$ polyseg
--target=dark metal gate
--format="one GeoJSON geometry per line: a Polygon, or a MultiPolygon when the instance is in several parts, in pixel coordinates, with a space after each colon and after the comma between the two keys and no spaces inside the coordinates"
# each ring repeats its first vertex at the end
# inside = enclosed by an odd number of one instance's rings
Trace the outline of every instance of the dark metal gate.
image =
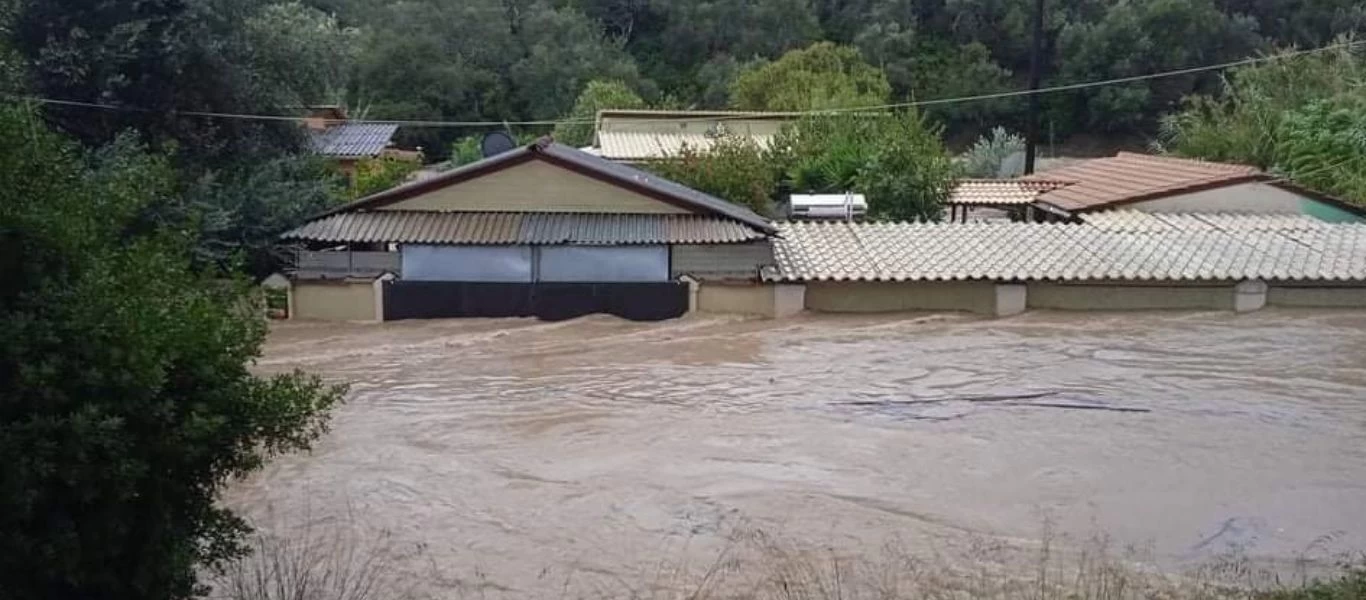
{"type": "Polygon", "coordinates": [[[478,317],[535,317],[546,320],[564,320],[591,314],[605,313],[636,321],[655,321],[680,317],[688,311],[689,285],[680,282],[634,283],[490,283],[413,281],[391,280],[383,284],[384,320],[478,317]]]}

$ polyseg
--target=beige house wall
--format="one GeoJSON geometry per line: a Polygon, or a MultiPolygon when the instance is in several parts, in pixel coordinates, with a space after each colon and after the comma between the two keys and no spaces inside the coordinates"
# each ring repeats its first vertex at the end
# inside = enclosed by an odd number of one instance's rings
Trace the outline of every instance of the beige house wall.
{"type": "Polygon", "coordinates": [[[1121,208],[1158,213],[1217,212],[1291,214],[1304,214],[1329,222],[1362,222],[1361,217],[1343,209],[1304,195],[1266,183],[1251,182],[1183,194],[1126,205],[1121,208]]]}
{"type": "Polygon", "coordinates": [[[291,290],[291,318],[334,321],[372,321],[376,319],[376,290],[372,281],[350,281],[295,280],[291,290]]]}
{"type": "Polygon", "coordinates": [[[422,195],[378,208],[382,210],[480,211],[562,212],[659,214],[688,214],[687,210],[539,160],[531,161],[497,171],[422,195]]]}
{"type": "Polygon", "coordinates": [[[1344,307],[1359,308],[1366,307],[1366,287],[1332,286],[1315,287],[1301,286],[1281,286],[1271,285],[1267,293],[1267,304],[1274,306],[1299,307],[1344,307]]]}
{"type": "Polygon", "coordinates": [[[1206,284],[1185,284],[1174,282],[1151,284],[1081,283],[1070,284],[1048,283],[1030,283],[1027,287],[1027,304],[1029,308],[1037,308],[1067,310],[1121,310],[1208,309],[1234,310],[1234,282],[1206,284]]]}
{"type": "Polygon", "coordinates": [[[789,316],[801,312],[805,307],[804,295],[805,286],[799,285],[748,283],[702,283],[697,285],[696,305],[692,308],[702,312],[755,315],[773,318],[789,316]]]}
{"type": "Polygon", "coordinates": [[[851,313],[891,312],[924,310],[947,311],[969,311],[982,314],[996,314],[996,284],[992,282],[813,282],[807,284],[805,303],[808,309],[824,312],[851,313]]]}

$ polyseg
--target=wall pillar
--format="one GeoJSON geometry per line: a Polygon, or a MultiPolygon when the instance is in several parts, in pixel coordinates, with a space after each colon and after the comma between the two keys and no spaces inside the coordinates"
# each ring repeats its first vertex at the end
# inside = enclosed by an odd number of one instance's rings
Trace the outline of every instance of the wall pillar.
{"type": "Polygon", "coordinates": [[[1235,285],[1233,291],[1233,311],[1240,313],[1256,311],[1261,309],[1266,305],[1268,288],[1267,284],[1260,280],[1246,280],[1235,285]]]}
{"type": "Polygon", "coordinates": [[[695,313],[698,309],[698,297],[700,290],[700,285],[698,280],[688,275],[681,275],[678,280],[687,284],[689,289],[688,294],[688,313],[695,313]]]}
{"type": "Polygon", "coordinates": [[[386,282],[393,280],[396,277],[391,273],[385,273],[372,282],[374,297],[374,320],[377,322],[385,322],[385,317],[384,288],[386,282]]]}
{"type": "Polygon", "coordinates": [[[777,284],[772,286],[773,299],[772,318],[782,318],[795,315],[805,310],[805,298],[806,286],[799,284],[777,284]]]}
{"type": "Polygon", "coordinates": [[[287,281],[286,291],[287,297],[286,318],[290,320],[296,319],[295,292],[294,280],[292,278],[287,281]]]}
{"type": "Polygon", "coordinates": [[[998,317],[1012,316],[1025,312],[1027,305],[1027,286],[1023,284],[995,284],[994,289],[994,315],[998,317]]]}

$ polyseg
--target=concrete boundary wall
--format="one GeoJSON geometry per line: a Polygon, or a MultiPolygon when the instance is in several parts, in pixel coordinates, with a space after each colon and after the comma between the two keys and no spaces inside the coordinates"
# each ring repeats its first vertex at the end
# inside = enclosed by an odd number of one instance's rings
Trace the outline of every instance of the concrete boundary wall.
{"type": "Polygon", "coordinates": [[[1154,283],[1131,283],[1109,282],[1085,283],[1056,283],[1030,282],[1027,287],[1027,304],[1029,308],[1068,310],[1195,310],[1203,309],[1234,310],[1235,282],[1220,282],[1189,284],[1172,282],[1154,283]]]}
{"type": "Polygon", "coordinates": [[[705,282],[701,283],[693,282],[696,291],[693,309],[704,312],[753,315],[778,318],[794,315],[802,311],[805,307],[807,286],[784,284],[769,284],[738,282],[730,283],[705,282]]]}
{"type": "Polygon", "coordinates": [[[995,284],[991,282],[815,282],[807,284],[806,307],[813,311],[839,313],[869,313],[925,310],[940,311],[968,311],[983,314],[995,314],[995,284]]]}
{"type": "Polygon", "coordinates": [[[290,318],[333,321],[375,321],[382,306],[377,304],[374,280],[353,280],[294,280],[290,289],[290,318]]]}
{"type": "Polygon", "coordinates": [[[1274,306],[1295,307],[1348,307],[1353,308],[1366,307],[1366,286],[1337,285],[1304,283],[1305,284],[1272,284],[1267,291],[1267,304],[1274,306]]]}

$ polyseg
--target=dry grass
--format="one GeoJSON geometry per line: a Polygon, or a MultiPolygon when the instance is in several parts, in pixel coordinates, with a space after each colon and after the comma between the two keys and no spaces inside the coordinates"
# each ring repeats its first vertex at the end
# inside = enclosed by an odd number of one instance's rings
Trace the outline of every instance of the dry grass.
{"type": "Polygon", "coordinates": [[[402,600],[415,599],[413,584],[400,576],[385,539],[368,540],[346,528],[339,528],[319,536],[310,528],[289,537],[256,534],[251,542],[251,555],[222,567],[207,578],[212,591],[208,597],[214,600],[402,600]]]}
{"type": "MultiPolygon", "coordinates": [[[[982,538],[956,554],[907,550],[900,542],[852,557],[826,549],[804,547],[757,530],[733,532],[723,549],[702,565],[666,562],[634,576],[568,576],[556,597],[566,600],[608,599],[633,600],[1129,600],[1366,600],[1366,572],[1349,566],[1362,561],[1340,562],[1341,570],[1324,572],[1319,558],[1303,560],[1291,574],[1263,569],[1236,549],[1191,573],[1178,575],[1155,571],[1140,548],[1114,549],[1104,536],[1079,543],[1058,543],[1047,531],[1023,565],[1019,549],[982,538]]],[[[391,547],[384,538],[363,540],[347,529],[315,537],[310,530],[289,539],[260,535],[255,539],[253,555],[227,567],[209,580],[216,600],[401,600],[423,598],[487,598],[527,597],[488,583],[480,572],[470,579],[416,581],[398,570],[391,547]],[[414,594],[420,582],[425,590],[446,590],[437,596],[414,594]]]]}

